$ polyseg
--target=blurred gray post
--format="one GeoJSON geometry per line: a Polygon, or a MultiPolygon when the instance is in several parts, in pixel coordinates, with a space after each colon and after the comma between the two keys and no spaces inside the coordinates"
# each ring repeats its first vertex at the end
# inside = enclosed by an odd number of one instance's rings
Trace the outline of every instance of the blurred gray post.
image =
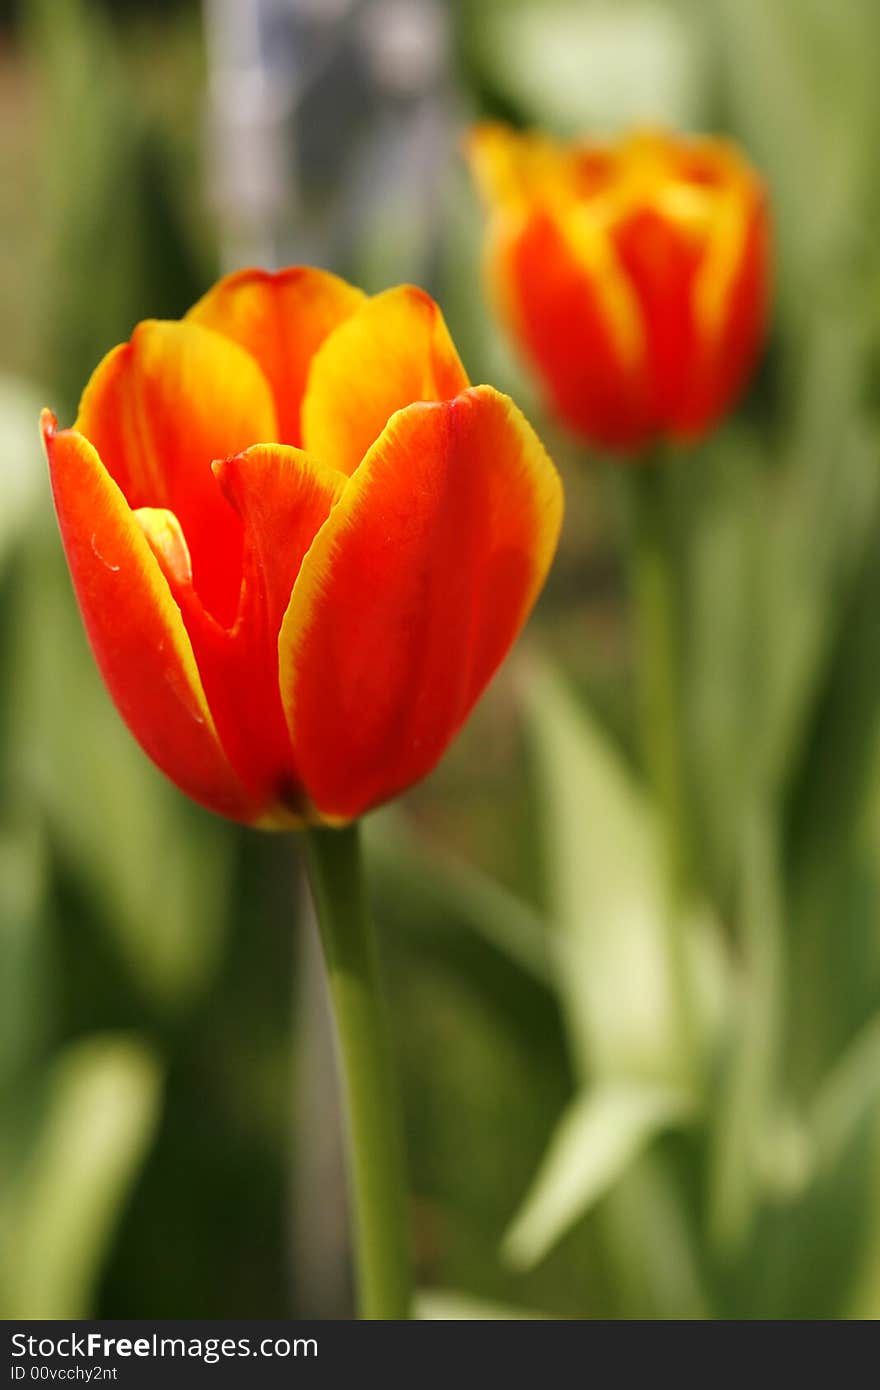
{"type": "Polygon", "coordinates": [[[217,221],[224,268],[304,261],[375,280],[430,279],[439,226],[442,176],[449,152],[448,10],[443,0],[204,0],[208,80],[207,163],[210,202],[217,221]]]}
{"type": "Polygon", "coordinates": [[[270,268],[278,264],[282,231],[295,208],[295,187],[287,143],[288,120],[294,96],[285,64],[279,64],[271,40],[281,6],[280,0],[204,0],[204,11],[208,93],[207,160],[209,195],[218,228],[223,269],[250,263],[270,268]]]}

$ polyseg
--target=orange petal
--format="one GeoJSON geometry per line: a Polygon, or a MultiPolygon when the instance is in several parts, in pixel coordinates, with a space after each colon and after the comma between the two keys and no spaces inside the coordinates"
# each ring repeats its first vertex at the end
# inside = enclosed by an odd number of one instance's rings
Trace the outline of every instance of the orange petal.
{"type": "Polygon", "coordinates": [[[84,393],[75,427],[91,441],[132,508],[155,507],[170,509],[180,522],[192,558],[193,582],[203,601],[222,623],[233,620],[241,581],[241,522],[219,493],[211,469],[211,462],[277,436],[277,422],[270,388],[254,359],[238,345],[198,324],[148,321],[137,326],[130,342],[113,350],[96,369],[84,393]]]}
{"type": "Polygon", "coordinates": [[[243,270],[223,278],[186,315],[187,321],[201,323],[243,346],[258,361],[273,391],[278,419],[280,441],[297,447],[302,444],[300,421],[301,405],[311,360],[328,333],[349,316],[364,302],[364,294],[329,272],[310,267],[292,267],[273,274],[260,270],[243,270]]]}
{"type": "Polygon", "coordinates": [[[147,754],[185,793],[219,813],[245,822],[254,819],[256,810],[243,791],[219,743],[182,618],[154,556],[123,495],[89,441],[71,429],[57,433],[54,417],[46,410],[41,422],[63,543],[89,641],[105,681],[121,715],[147,754]]]}
{"type": "Polygon", "coordinates": [[[305,558],[283,625],[279,645],[281,681],[297,766],[317,811],[328,820],[347,820],[396,794],[432,769],[519,632],[549,568],[561,525],[562,495],[559,477],[530,426],[509,399],[482,385],[444,403],[415,405],[397,415],[363,461],[305,558]]]}
{"type": "Polygon", "coordinates": [[[695,291],[705,252],[705,238],[691,235],[650,206],[636,208],[614,229],[613,236],[622,268],[638,299],[645,335],[646,401],[646,413],[654,431],[662,432],[681,407],[697,365],[701,344],[696,312],[695,291]]]}
{"type": "Polygon", "coordinates": [[[468,381],[437,304],[424,292],[414,287],[403,286],[385,292],[368,301],[328,337],[314,358],[302,409],[303,441],[308,452],[346,473],[353,473],[394,412],[414,402],[449,400],[467,387],[468,381]]]}
{"type": "Polygon", "coordinates": [[[565,147],[537,131],[518,131],[500,122],[484,122],[473,127],[465,137],[464,152],[479,191],[490,209],[517,215],[540,202],[557,200],[567,192],[570,176],[565,147]]]}
{"type": "Polygon", "coordinates": [[[678,438],[690,441],[698,439],[735,402],[749,379],[765,339],[770,295],[770,221],[765,200],[760,195],[745,213],[745,224],[739,258],[721,303],[718,329],[703,341],[701,353],[686,395],[670,424],[678,438]]]}
{"type": "Polygon", "coordinates": [[[624,348],[623,336],[615,332],[608,288],[627,289],[615,267],[589,269],[557,221],[541,211],[524,219],[507,239],[503,232],[495,244],[493,272],[511,330],[536,368],[558,413],[570,427],[596,443],[613,449],[632,449],[644,441],[652,431],[640,323],[637,346],[624,348]]]}
{"type": "Polygon", "coordinates": [[[299,450],[283,445],[259,445],[213,466],[218,484],[244,525],[243,579],[240,606],[234,625],[229,630],[219,625],[193,592],[173,517],[150,510],[138,514],[182,612],[219,737],[233,766],[262,812],[262,823],[290,824],[304,817],[305,798],[294,760],[279,691],[278,636],[303,557],[345,486],[346,477],[313,461],[299,450]]]}
{"type": "Polygon", "coordinates": [[[175,515],[167,509],[155,508],[139,508],[133,513],[172,589],[192,583],[191,557],[179,522],[175,515]]]}

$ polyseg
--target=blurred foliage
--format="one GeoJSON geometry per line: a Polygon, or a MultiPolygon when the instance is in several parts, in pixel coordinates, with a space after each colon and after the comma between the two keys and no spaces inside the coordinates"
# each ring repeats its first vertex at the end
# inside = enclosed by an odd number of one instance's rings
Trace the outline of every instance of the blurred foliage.
{"type": "MultiPolygon", "coordinates": [[[[768,359],[742,408],[703,448],[669,462],[667,544],[676,561],[681,648],[679,733],[688,786],[689,893],[672,919],[662,897],[658,829],[637,754],[626,564],[626,480],[541,422],[568,488],[568,517],[558,562],[527,638],[434,778],[366,827],[405,1100],[423,1317],[880,1317],[880,248],[876,238],[879,7],[863,0],[456,0],[452,121],[493,113],[566,131],[650,120],[726,130],[766,173],[777,226],[777,300],[768,359]]],[[[121,726],[90,662],[57,543],[35,428],[40,403],[69,418],[92,365],[143,316],[179,315],[214,276],[220,251],[206,207],[200,145],[205,76],[198,5],[125,6],[31,0],[0,49],[1,151],[4,284],[0,434],[4,492],[0,537],[0,1307],[5,1316],[263,1316],[348,1310],[343,1189],[320,973],[309,938],[295,841],[240,832],[187,805],[148,764],[121,726]]],[[[405,182],[364,221],[343,270],[370,281],[421,272],[441,299],[471,376],[512,391],[537,421],[542,407],[478,294],[480,215],[455,154],[453,128],[431,218],[405,182]]]]}

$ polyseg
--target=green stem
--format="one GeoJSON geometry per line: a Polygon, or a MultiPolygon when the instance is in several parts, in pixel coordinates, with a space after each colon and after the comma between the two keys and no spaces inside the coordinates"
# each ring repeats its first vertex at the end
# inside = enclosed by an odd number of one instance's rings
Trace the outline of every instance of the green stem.
{"type": "Polygon", "coordinates": [[[633,475],[635,501],[633,579],[638,657],[638,695],[643,757],[663,828],[665,865],[670,889],[676,898],[683,892],[686,876],[686,815],[679,733],[680,703],[678,631],[675,580],[670,556],[665,463],[664,459],[639,467],[633,475]]]}
{"type": "Polygon", "coordinates": [[[658,820],[664,880],[664,916],[667,935],[669,968],[679,1027],[683,1063],[696,1081],[697,1032],[685,917],[688,885],[688,843],[687,808],[681,737],[681,699],[678,608],[670,516],[670,470],[674,461],[663,456],[636,467],[632,474],[634,507],[631,581],[636,626],[638,707],[643,757],[658,820]]]}
{"type": "Polygon", "coordinates": [[[380,986],[376,946],[364,895],[358,824],[340,830],[314,829],[306,833],[308,865],[329,981],[343,1086],[348,1135],[348,1158],[360,1316],[366,1319],[404,1319],[410,1315],[412,1292],[406,1216],[407,1191],[402,1134],[389,1040],[380,986]]]}

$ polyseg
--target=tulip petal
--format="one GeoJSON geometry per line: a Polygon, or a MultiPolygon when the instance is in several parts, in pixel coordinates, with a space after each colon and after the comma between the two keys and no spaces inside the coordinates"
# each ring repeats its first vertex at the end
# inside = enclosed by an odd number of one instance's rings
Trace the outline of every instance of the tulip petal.
{"type": "Polygon", "coordinates": [[[500,122],[491,121],[478,124],[468,133],[464,143],[464,152],[481,195],[491,209],[517,218],[534,206],[559,201],[561,195],[571,197],[572,190],[567,193],[566,185],[571,184],[571,166],[564,147],[539,131],[518,131],[500,122]]]}
{"type": "Polygon", "coordinates": [[[349,475],[353,473],[394,412],[414,402],[450,400],[470,384],[437,305],[426,293],[414,287],[403,286],[376,295],[329,335],[314,357],[302,409],[303,442],[307,452],[349,475]]]}
{"type": "Polygon", "coordinates": [[[739,396],[751,374],[766,332],[770,290],[770,224],[765,197],[759,186],[753,186],[751,198],[738,206],[735,218],[739,224],[732,236],[722,224],[714,239],[735,242],[733,248],[723,247],[721,256],[712,255],[715,246],[711,244],[706,264],[696,287],[698,320],[703,326],[701,350],[688,390],[672,423],[678,437],[692,441],[700,437],[739,396]]]}
{"type": "Polygon", "coordinates": [[[148,321],[138,326],[129,342],[113,350],[96,369],[83,396],[75,428],[90,440],[132,508],[157,507],[170,509],[180,522],[192,558],[193,582],[204,603],[222,623],[231,621],[237,608],[241,577],[242,528],[240,520],[218,491],[211,469],[211,462],[277,436],[277,421],[270,388],[255,360],[237,344],[198,324],[148,321]]]}
{"type": "Polygon", "coordinates": [[[297,446],[302,444],[300,413],[308,372],[315,352],[331,330],[351,315],[365,300],[363,293],[329,272],[311,267],[292,267],[274,274],[260,270],[243,270],[223,278],[186,314],[186,320],[211,328],[242,346],[258,361],[272,389],[278,418],[280,442],[297,446]]]}
{"type": "Polygon", "coordinates": [[[192,584],[192,574],[191,559],[186,541],[178,520],[174,514],[167,509],[153,508],[139,508],[133,513],[173,591],[177,587],[192,584]]]}
{"type": "Polygon", "coordinates": [[[561,525],[562,495],[559,477],[530,426],[508,398],[483,385],[444,403],[413,405],[395,415],[354,476],[306,556],[283,623],[279,645],[281,685],[297,766],[319,815],[330,821],[347,821],[396,793],[431,771],[521,629],[549,567],[561,525]]]}
{"type": "Polygon", "coordinates": [[[245,562],[243,591],[237,626],[245,622],[247,610],[256,598],[272,633],[274,647],[304,555],[346,487],[346,476],[294,447],[274,444],[260,444],[214,464],[214,472],[223,493],[241,517],[245,528],[245,562]]]}
{"type": "Polygon", "coordinates": [[[345,487],[345,476],[312,460],[300,450],[280,445],[259,445],[213,466],[218,486],[244,526],[243,577],[239,610],[233,626],[224,629],[205,608],[192,588],[186,566],[185,546],[173,516],[148,508],[137,513],[181,610],[220,740],[253,800],[261,807],[261,824],[291,825],[303,821],[306,800],[296,768],[279,690],[278,634],[305,553],[345,487]]]}
{"type": "Polygon", "coordinates": [[[62,539],[85,626],[98,665],[119,712],[146,753],[185,793],[218,813],[246,822],[254,819],[256,812],[236,777],[219,742],[181,615],[153,554],[118,485],[113,481],[92,444],[75,430],[57,432],[54,418],[49,411],[43,413],[42,427],[62,539]]]}
{"type": "Polygon", "coordinates": [[[589,238],[586,227],[570,216],[558,220],[538,210],[505,236],[503,227],[499,231],[495,269],[499,300],[513,331],[543,379],[558,412],[568,424],[605,447],[627,449],[640,444],[652,429],[648,405],[642,324],[631,291],[619,271],[603,231],[589,238]]]}

